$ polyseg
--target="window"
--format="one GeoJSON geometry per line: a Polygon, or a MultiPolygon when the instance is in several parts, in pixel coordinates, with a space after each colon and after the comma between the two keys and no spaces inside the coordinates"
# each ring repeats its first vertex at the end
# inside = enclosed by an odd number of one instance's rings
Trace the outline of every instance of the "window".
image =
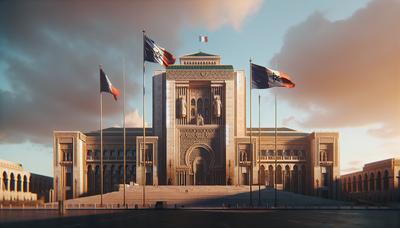
{"type": "Polygon", "coordinates": [[[365,174],[364,177],[364,187],[363,189],[366,193],[368,190],[368,174],[365,174]]]}
{"type": "Polygon", "coordinates": [[[203,115],[203,102],[201,98],[200,97],[197,101],[197,110],[198,114],[199,114],[203,115]]]}
{"type": "Polygon", "coordinates": [[[248,156],[246,151],[245,150],[241,150],[240,153],[240,161],[247,161],[248,160],[248,156]]]}
{"type": "Polygon", "coordinates": [[[61,143],[60,146],[61,156],[63,161],[72,161],[73,157],[72,143],[61,143]]]}
{"type": "Polygon", "coordinates": [[[379,170],[376,178],[376,189],[377,191],[381,191],[382,190],[381,187],[381,173],[379,170]]]}
{"type": "Polygon", "coordinates": [[[286,158],[286,156],[290,156],[290,150],[284,150],[283,154],[286,158]]]}
{"type": "Polygon", "coordinates": [[[274,156],[274,151],[272,150],[268,150],[268,156],[274,156]]]}
{"type": "Polygon", "coordinates": [[[371,173],[370,178],[370,192],[376,191],[375,190],[374,181],[375,177],[374,179],[374,173],[371,173]]]}
{"type": "Polygon", "coordinates": [[[265,157],[266,155],[267,157],[267,151],[265,150],[261,150],[261,156],[265,157]]]}
{"type": "Polygon", "coordinates": [[[93,160],[93,157],[92,150],[87,150],[87,158],[85,159],[89,160],[93,160]]]}
{"type": "Polygon", "coordinates": [[[388,191],[389,189],[389,174],[387,170],[384,171],[383,184],[383,189],[384,191],[388,191]]]}

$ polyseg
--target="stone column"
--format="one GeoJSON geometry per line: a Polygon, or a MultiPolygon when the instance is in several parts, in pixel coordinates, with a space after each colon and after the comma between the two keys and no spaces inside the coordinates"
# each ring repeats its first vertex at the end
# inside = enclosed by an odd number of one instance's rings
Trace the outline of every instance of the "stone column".
{"type": "Polygon", "coordinates": [[[30,179],[31,178],[27,177],[27,192],[30,192],[30,179]]]}
{"type": "Polygon", "coordinates": [[[10,181],[10,176],[8,176],[7,179],[7,184],[6,182],[7,187],[7,191],[10,192],[10,185],[11,179],[10,181]]]}

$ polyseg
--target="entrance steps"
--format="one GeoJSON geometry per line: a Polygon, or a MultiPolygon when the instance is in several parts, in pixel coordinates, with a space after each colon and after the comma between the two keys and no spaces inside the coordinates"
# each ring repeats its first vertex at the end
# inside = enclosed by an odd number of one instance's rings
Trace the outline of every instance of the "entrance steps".
{"type": "MultiPolygon", "coordinates": [[[[239,205],[241,206],[248,205],[250,196],[249,191],[249,186],[145,186],[145,197],[147,205],[154,205],[158,201],[165,201],[169,205],[202,206],[220,206],[228,204],[232,206],[239,205]]],[[[278,191],[278,199],[279,205],[292,206],[336,206],[347,205],[343,202],[288,192],[278,191]]],[[[142,205],[143,186],[126,186],[126,202],[130,205],[142,205]]],[[[103,204],[123,205],[123,187],[119,191],[103,194],[103,204]]],[[[100,195],[90,196],[67,200],[65,204],[100,204],[100,195]]],[[[274,189],[265,188],[263,185],[261,188],[261,203],[264,205],[272,205],[274,201],[274,189]]],[[[258,204],[258,186],[253,186],[252,189],[253,206],[258,204]]]]}

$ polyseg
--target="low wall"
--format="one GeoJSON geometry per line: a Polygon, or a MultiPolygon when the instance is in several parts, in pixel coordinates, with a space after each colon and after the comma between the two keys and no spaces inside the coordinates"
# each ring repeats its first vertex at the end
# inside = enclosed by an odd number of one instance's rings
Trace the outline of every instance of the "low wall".
{"type": "Polygon", "coordinates": [[[6,191],[0,191],[0,201],[33,201],[37,200],[37,194],[29,192],[22,192],[10,191],[12,192],[6,191]]]}

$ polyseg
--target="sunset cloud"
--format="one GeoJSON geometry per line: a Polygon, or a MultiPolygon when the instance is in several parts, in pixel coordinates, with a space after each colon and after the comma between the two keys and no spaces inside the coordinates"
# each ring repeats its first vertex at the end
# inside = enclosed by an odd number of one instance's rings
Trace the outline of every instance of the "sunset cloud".
{"type": "MultiPolygon", "coordinates": [[[[124,55],[127,60],[127,97],[131,98],[139,95],[141,79],[137,76],[141,72],[142,29],[147,29],[148,33],[164,47],[173,51],[180,45],[179,33],[184,26],[200,25],[214,31],[224,25],[239,29],[246,17],[255,12],[261,4],[261,0],[241,1],[214,1],[210,0],[182,1],[165,1],[161,0],[139,1],[54,1],[0,1],[0,83],[0,133],[1,143],[16,143],[28,140],[40,143],[51,143],[52,131],[61,129],[66,130],[93,130],[99,127],[99,97],[98,66],[101,62],[115,86],[121,88],[122,70],[122,59],[124,55]]],[[[104,104],[104,126],[111,126],[121,117],[122,102],[114,102],[112,98],[105,95],[104,104]]],[[[135,125],[137,117],[133,116],[131,124],[135,125]]]]}
{"type": "Polygon", "coordinates": [[[307,119],[297,119],[301,126],[312,128],[358,127],[373,124],[380,127],[369,130],[372,135],[379,137],[391,137],[400,136],[400,63],[400,31],[398,23],[400,19],[400,0],[388,0],[386,1],[373,1],[364,8],[357,11],[348,19],[332,22],[328,20],[320,13],[315,13],[302,23],[293,27],[287,32],[283,47],[271,62],[278,63],[280,69],[290,73],[296,83],[296,88],[281,94],[294,107],[303,110],[307,113],[307,119]]]}

